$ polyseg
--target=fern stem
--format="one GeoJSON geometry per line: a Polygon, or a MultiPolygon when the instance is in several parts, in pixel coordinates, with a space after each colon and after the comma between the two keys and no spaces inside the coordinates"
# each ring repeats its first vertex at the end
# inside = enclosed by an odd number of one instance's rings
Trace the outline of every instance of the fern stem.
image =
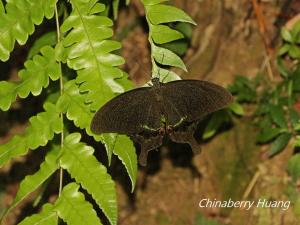
{"type": "MultiPolygon", "coordinates": [[[[57,38],[57,42],[58,44],[61,40],[60,27],[58,15],[57,4],[55,6],[55,14],[56,26],[57,38]]],[[[61,195],[63,184],[63,170],[60,166],[59,177],[59,196],[61,195]]],[[[60,96],[64,95],[63,94],[64,85],[63,81],[63,77],[62,73],[60,73],[60,77],[59,81],[60,85],[60,96]]],[[[64,129],[62,129],[61,136],[61,141],[60,146],[61,144],[61,149],[63,149],[64,143],[64,129]]],[[[63,128],[64,122],[63,114],[61,111],[60,116],[62,126],[63,128]]],[[[61,69],[61,64],[59,61],[59,63],[61,69]]]]}

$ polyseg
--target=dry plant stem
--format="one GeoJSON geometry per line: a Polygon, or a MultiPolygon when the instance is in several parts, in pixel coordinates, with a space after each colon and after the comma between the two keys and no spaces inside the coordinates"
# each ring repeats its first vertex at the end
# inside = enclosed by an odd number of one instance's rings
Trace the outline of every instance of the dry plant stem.
{"type": "Polygon", "coordinates": [[[257,1],[258,0],[252,0],[253,9],[254,9],[258,25],[260,34],[262,38],[266,53],[267,61],[267,72],[270,80],[273,81],[274,77],[270,61],[273,52],[272,49],[270,47],[270,41],[267,34],[266,26],[263,14],[260,6],[257,1]]]}
{"type": "Polygon", "coordinates": [[[300,13],[298,13],[298,14],[288,21],[285,25],[286,28],[290,30],[292,29],[295,24],[299,21],[300,21],[300,13]]]}
{"type": "Polygon", "coordinates": [[[251,180],[244,193],[242,198],[245,199],[247,199],[249,195],[254,187],[259,177],[261,172],[260,173],[260,169],[258,169],[251,180]]]}
{"type": "MultiPolygon", "coordinates": [[[[61,42],[60,41],[61,36],[60,35],[60,31],[59,26],[60,28],[59,21],[57,7],[57,5],[55,5],[55,13],[56,25],[57,39],[57,43],[61,42]]],[[[59,177],[59,197],[60,195],[62,190],[63,182],[63,170],[60,166],[59,177]]],[[[60,96],[64,95],[63,94],[63,88],[64,88],[63,84],[63,80],[62,73],[60,75],[60,80],[59,78],[60,84],[60,96]]],[[[61,150],[63,149],[64,143],[64,132],[62,128],[61,137],[61,150]]],[[[63,117],[63,113],[60,113],[60,117],[62,126],[63,127],[64,122],[63,117]]],[[[61,68],[60,61],[59,63],[59,64],[61,68]]]]}
{"type": "Polygon", "coordinates": [[[269,76],[269,80],[272,81],[273,81],[274,75],[273,73],[270,59],[271,59],[269,55],[268,56],[267,51],[265,51],[265,64],[268,76],[269,76]]]}

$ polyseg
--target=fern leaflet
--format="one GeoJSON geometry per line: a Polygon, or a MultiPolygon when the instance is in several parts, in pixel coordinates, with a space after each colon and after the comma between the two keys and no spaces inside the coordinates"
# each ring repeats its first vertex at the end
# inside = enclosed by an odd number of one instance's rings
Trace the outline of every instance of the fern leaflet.
{"type": "Polygon", "coordinates": [[[102,224],[99,219],[93,207],[89,202],[85,201],[84,196],[81,192],[78,191],[79,187],[76,183],[70,183],[64,187],[62,192],[60,196],[57,200],[55,204],[55,210],[60,218],[62,218],[67,224],[74,225],[100,225],[102,224]]]}
{"type": "Polygon", "coordinates": [[[59,115],[56,111],[55,105],[46,102],[44,105],[45,112],[42,112],[30,118],[30,126],[26,130],[24,135],[20,136],[15,136],[7,143],[0,146],[0,167],[2,166],[11,159],[18,156],[26,154],[30,149],[35,149],[41,146],[45,146],[48,142],[48,141],[53,139],[55,133],[60,133],[62,129],[62,124],[60,123],[60,119],[59,115]]]}
{"type": "Polygon", "coordinates": [[[43,88],[47,87],[49,83],[49,77],[53,80],[57,80],[61,73],[59,64],[55,61],[55,53],[54,49],[49,46],[46,46],[41,49],[41,55],[34,56],[32,60],[25,61],[25,68],[19,72],[19,77],[22,79],[18,82],[14,82],[0,81],[0,109],[4,110],[8,110],[12,102],[15,101],[17,95],[22,98],[26,98],[30,92],[36,96],[40,94],[43,88]]]}
{"type": "Polygon", "coordinates": [[[71,176],[85,189],[91,194],[104,213],[107,217],[111,224],[115,225],[117,220],[117,206],[116,199],[115,186],[113,181],[107,171],[105,167],[97,161],[97,160],[93,155],[93,148],[83,143],[79,142],[81,137],[80,133],[72,133],[66,137],[64,144],[63,154],[61,158],[61,166],[68,171],[71,176]]]}
{"type": "Polygon", "coordinates": [[[11,51],[13,50],[15,42],[16,41],[21,45],[25,44],[28,38],[28,36],[34,32],[34,25],[40,25],[44,17],[48,19],[52,18],[54,14],[54,8],[57,0],[49,0],[45,1],[35,0],[9,0],[5,6],[5,11],[2,2],[0,6],[0,60],[4,61],[8,60],[11,51]]]}

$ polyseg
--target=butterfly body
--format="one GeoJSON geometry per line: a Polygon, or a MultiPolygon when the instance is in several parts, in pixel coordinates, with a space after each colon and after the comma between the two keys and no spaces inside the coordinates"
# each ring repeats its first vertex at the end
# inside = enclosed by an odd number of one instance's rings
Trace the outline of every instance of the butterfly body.
{"type": "Polygon", "coordinates": [[[94,133],[115,133],[124,134],[130,136],[133,140],[141,145],[141,153],[139,159],[140,164],[146,165],[147,155],[150,150],[157,148],[162,144],[163,138],[167,135],[173,142],[186,143],[190,144],[194,152],[197,152],[199,145],[193,136],[196,126],[195,124],[202,119],[208,114],[225,107],[232,99],[231,94],[223,88],[215,84],[206,81],[192,80],[181,80],[165,83],[159,82],[158,78],[152,78],[153,86],[137,88],[119,95],[108,102],[101,108],[97,112],[92,120],[91,129],[94,133]]]}

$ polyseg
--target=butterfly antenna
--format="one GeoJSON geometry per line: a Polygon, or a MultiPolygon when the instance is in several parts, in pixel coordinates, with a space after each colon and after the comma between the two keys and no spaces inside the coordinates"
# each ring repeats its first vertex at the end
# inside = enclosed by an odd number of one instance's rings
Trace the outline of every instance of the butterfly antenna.
{"type": "Polygon", "coordinates": [[[164,78],[162,79],[162,83],[164,83],[164,81],[168,76],[170,74],[170,70],[168,70],[168,72],[164,78]]]}
{"type": "MultiPolygon", "coordinates": [[[[160,70],[161,68],[159,66],[158,73],[158,77],[160,81],[160,70]]],[[[164,56],[164,52],[162,55],[161,64],[163,65],[164,56]]]]}
{"type": "Polygon", "coordinates": [[[143,75],[145,75],[145,77],[148,77],[146,76],[150,73],[145,70],[140,62],[136,61],[133,68],[132,67],[132,71],[131,76],[133,76],[139,71],[137,70],[141,70],[143,75]]]}
{"type": "Polygon", "coordinates": [[[160,81],[160,69],[162,68],[158,67],[158,71],[157,72],[158,74],[157,75],[160,81]]]}

